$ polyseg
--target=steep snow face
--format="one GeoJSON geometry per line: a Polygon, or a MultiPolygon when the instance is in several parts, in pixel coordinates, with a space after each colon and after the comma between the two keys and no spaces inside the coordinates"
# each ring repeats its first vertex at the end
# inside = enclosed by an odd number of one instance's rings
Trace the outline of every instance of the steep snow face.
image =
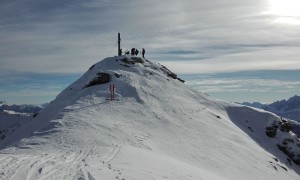
{"type": "MultiPolygon", "coordinates": [[[[37,116],[21,127],[19,131],[0,141],[1,152],[0,157],[0,178],[5,179],[128,179],[193,179],[198,180],[205,179],[224,180],[247,179],[292,179],[299,179],[299,167],[293,161],[289,163],[285,154],[275,147],[282,135],[279,128],[275,138],[266,137],[265,128],[276,122],[280,122],[279,118],[269,113],[212,99],[185,86],[181,79],[177,79],[176,75],[163,66],[138,57],[122,56],[106,59],[94,65],[79,79],[67,88],[37,116]],[[115,85],[115,100],[110,100],[110,85],[115,85]]],[[[282,132],[285,137],[292,137],[291,132],[282,132]]]]}

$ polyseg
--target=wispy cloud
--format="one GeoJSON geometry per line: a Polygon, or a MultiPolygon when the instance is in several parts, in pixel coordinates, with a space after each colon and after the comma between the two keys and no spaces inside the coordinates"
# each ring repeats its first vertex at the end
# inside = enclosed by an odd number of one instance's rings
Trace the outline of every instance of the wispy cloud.
{"type": "Polygon", "coordinates": [[[288,48],[288,50],[283,47],[276,47],[272,48],[258,49],[249,52],[236,53],[221,55],[217,57],[205,58],[207,59],[188,61],[164,62],[164,64],[172,69],[177,72],[184,73],[206,73],[229,72],[239,71],[260,70],[296,70],[300,69],[300,60],[299,62],[300,53],[297,48],[288,48]]]}
{"type": "Polygon", "coordinates": [[[271,102],[282,99],[290,97],[299,93],[300,86],[300,82],[298,76],[296,75],[300,73],[299,69],[296,71],[260,71],[252,72],[254,71],[245,72],[227,73],[196,75],[182,75],[188,85],[196,89],[214,96],[224,100],[235,101],[239,102],[246,101],[258,101],[259,98],[261,102],[271,102]]]}
{"type": "Polygon", "coordinates": [[[271,90],[278,91],[282,91],[294,89],[295,90],[299,88],[300,86],[300,81],[287,81],[283,80],[267,79],[257,79],[235,78],[225,78],[219,79],[211,78],[206,80],[200,79],[202,80],[196,80],[188,81],[187,84],[197,89],[207,92],[236,92],[240,91],[249,92],[268,92],[271,90]]]}
{"type": "MultiPolygon", "coordinates": [[[[18,0],[14,1],[0,1],[0,39],[0,59],[1,69],[29,72],[48,73],[65,73],[84,72],[92,63],[108,56],[116,55],[116,35],[118,31],[122,32],[122,42],[125,50],[134,47],[145,47],[147,51],[147,57],[162,61],[182,60],[181,64],[175,64],[176,71],[184,63],[206,66],[207,71],[222,71],[222,69],[209,68],[218,61],[228,63],[232,68],[233,59],[242,58],[248,61],[264,61],[270,64],[274,63],[273,56],[278,56],[281,47],[285,52],[285,59],[292,59],[290,65],[286,64],[283,68],[296,67],[293,58],[289,53],[299,51],[299,29],[295,27],[284,28],[279,24],[273,23],[274,15],[267,14],[268,6],[266,2],[257,0],[251,1],[198,1],[194,0],[165,2],[156,0],[152,1],[89,0],[87,1],[77,0],[49,1],[18,0]],[[206,58],[209,62],[203,64],[196,61],[206,58]],[[262,56],[260,49],[266,49],[262,56]]],[[[253,69],[257,68],[262,69],[267,66],[257,67],[253,65],[253,69]]],[[[239,66],[234,66],[233,71],[238,70],[239,66]]],[[[280,62],[277,68],[282,67],[280,62]]],[[[197,71],[194,67],[191,71],[197,71]]],[[[198,70],[203,72],[203,68],[198,70]]]]}
{"type": "MultiPolygon", "coordinates": [[[[170,1],[152,0],[42,0],[15,0],[13,1],[0,1],[0,74],[4,77],[15,77],[16,81],[10,78],[11,82],[17,82],[16,74],[36,73],[41,74],[61,74],[68,75],[84,73],[91,65],[100,60],[109,56],[117,55],[117,45],[116,36],[117,32],[121,32],[123,49],[129,49],[133,47],[146,49],[146,57],[151,60],[158,61],[177,73],[206,73],[231,72],[249,70],[279,70],[300,69],[300,62],[298,58],[300,54],[299,31],[300,24],[282,23],[282,18],[287,18],[271,12],[269,1],[249,0],[244,1],[236,0],[228,1],[212,0],[208,1],[202,0],[174,0],[170,1]]],[[[299,16],[293,19],[298,20],[299,16]]]]}

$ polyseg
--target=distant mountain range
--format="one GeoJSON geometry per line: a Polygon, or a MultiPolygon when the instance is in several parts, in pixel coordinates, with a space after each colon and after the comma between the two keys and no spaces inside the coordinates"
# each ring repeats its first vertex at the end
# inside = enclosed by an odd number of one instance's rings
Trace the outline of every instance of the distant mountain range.
{"type": "Polygon", "coordinates": [[[257,102],[249,103],[251,102],[244,102],[240,104],[244,105],[249,106],[266,110],[267,111],[272,112],[280,116],[290,119],[298,121],[300,121],[300,96],[295,95],[287,100],[282,100],[274,102],[270,104],[264,104],[257,102]]]}
{"type": "Polygon", "coordinates": [[[27,123],[43,109],[48,104],[40,105],[26,105],[28,104],[22,105],[8,105],[7,102],[3,101],[0,100],[0,140],[6,138],[6,137],[11,135],[21,127],[25,125],[27,123]]]}
{"type": "Polygon", "coordinates": [[[27,115],[29,116],[34,114],[37,113],[44,108],[47,104],[39,105],[30,105],[26,104],[20,105],[8,105],[5,101],[1,101],[0,99],[0,113],[15,114],[23,115],[27,115]]]}

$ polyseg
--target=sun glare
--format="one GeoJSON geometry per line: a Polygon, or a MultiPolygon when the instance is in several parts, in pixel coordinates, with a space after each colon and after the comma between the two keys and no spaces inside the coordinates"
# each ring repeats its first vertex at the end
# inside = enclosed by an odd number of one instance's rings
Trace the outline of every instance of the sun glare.
{"type": "Polygon", "coordinates": [[[269,0],[270,6],[270,11],[271,13],[279,16],[290,17],[299,17],[300,15],[300,0],[269,0]]]}

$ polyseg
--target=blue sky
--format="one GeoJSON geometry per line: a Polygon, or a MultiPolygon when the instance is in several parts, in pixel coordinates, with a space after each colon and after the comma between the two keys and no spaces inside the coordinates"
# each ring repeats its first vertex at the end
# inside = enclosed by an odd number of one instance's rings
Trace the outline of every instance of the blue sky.
{"type": "Polygon", "coordinates": [[[57,94],[78,78],[93,64],[107,57],[116,55],[117,41],[117,33],[121,32],[123,49],[128,49],[132,47],[145,48],[147,58],[163,64],[187,80],[187,84],[212,96],[229,101],[252,101],[269,102],[287,98],[299,93],[300,60],[300,2],[296,0],[209,0],[175,0],[169,1],[151,0],[69,0],[1,0],[0,5],[0,100],[4,100],[11,104],[34,103],[34,104],[48,102],[54,99],[57,94]]]}

